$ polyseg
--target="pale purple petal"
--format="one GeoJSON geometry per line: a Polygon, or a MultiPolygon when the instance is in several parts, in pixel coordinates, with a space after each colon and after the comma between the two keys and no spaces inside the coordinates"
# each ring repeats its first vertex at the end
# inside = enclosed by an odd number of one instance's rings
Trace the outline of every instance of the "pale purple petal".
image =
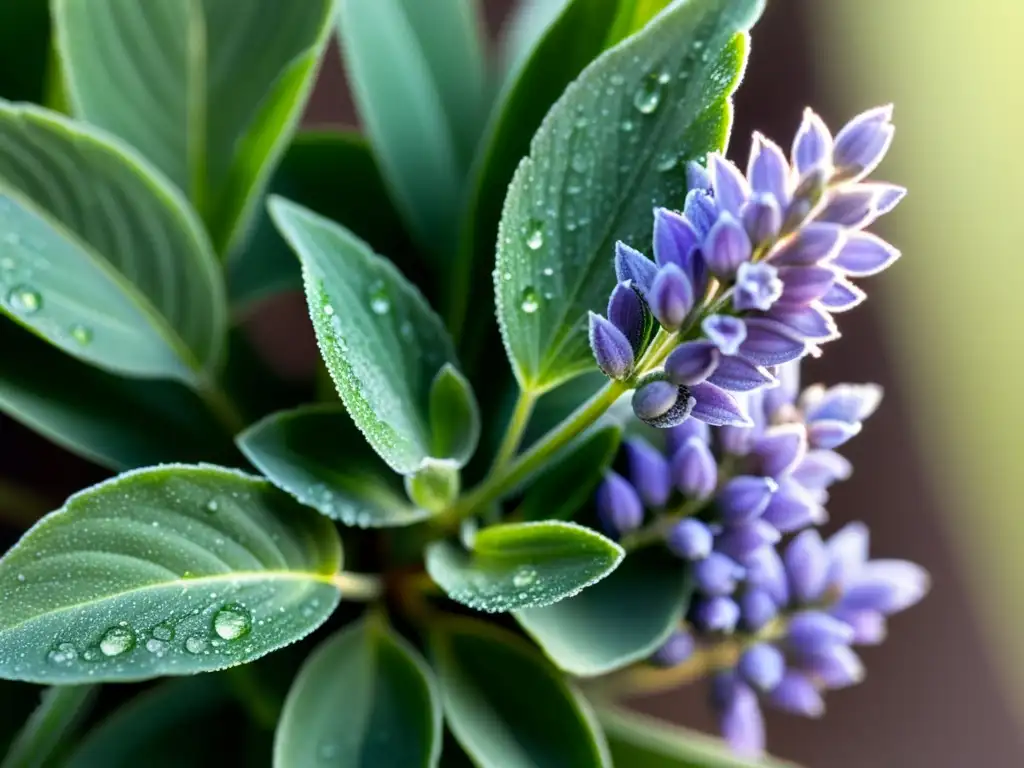
{"type": "Polygon", "coordinates": [[[801,603],[811,603],[820,599],[826,587],[830,561],[825,545],[817,531],[810,529],[798,534],[789,544],[785,551],[784,558],[790,586],[794,598],[801,603]]]}
{"type": "Polygon", "coordinates": [[[776,268],[772,265],[765,262],[754,263],[744,262],[739,267],[737,271],[733,297],[733,307],[738,310],[768,310],[783,293],[784,286],[776,268]]]}
{"type": "Polygon", "coordinates": [[[900,252],[890,244],[873,234],[865,232],[855,232],[850,235],[831,261],[831,264],[846,273],[855,277],[862,277],[874,275],[886,269],[899,258],[900,252]]]}
{"type": "Polygon", "coordinates": [[[623,333],[629,341],[634,352],[638,352],[643,338],[645,325],[645,310],[643,300],[630,283],[618,283],[610,296],[607,312],[609,321],[623,333]]]}
{"type": "Polygon", "coordinates": [[[670,462],[671,474],[677,488],[687,497],[702,500],[708,498],[714,493],[718,479],[716,462],[706,442],[696,437],[692,437],[674,453],[670,462]]]}
{"type": "Polygon", "coordinates": [[[789,203],[789,167],[784,153],[779,146],[755,131],[748,164],[748,179],[754,192],[772,195],[781,207],[789,203]]]}
{"type": "Polygon", "coordinates": [[[780,710],[810,718],[819,718],[825,713],[825,704],[820,694],[805,674],[791,670],[786,672],[782,680],[773,690],[769,696],[770,703],[780,710]]]}
{"type": "Polygon", "coordinates": [[[692,266],[693,252],[701,243],[701,238],[691,223],[683,216],[665,208],[659,208],[655,210],[654,236],[653,240],[655,260],[659,267],[671,263],[690,273],[692,266]]]}
{"type": "Polygon", "coordinates": [[[711,384],[706,382],[690,387],[690,394],[696,400],[690,415],[712,426],[750,426],[754,423],[744,412],[739,403],[730,394],[711,384]]]}
{"type": "Polygon", "coordinates": [[[802,307],[811,303],[824,296],[835,281],[837,274],[832,268],[825,266],[808,266],[804,267],[783,267],[779,269],[779,276],[783,283],[783,291],[776,305],[783,305],[787,308],[802,307]]]}
{"type": "Polygon", "coordinates": [[[667,502],[672,488],[671,478],[668,461],[661,452],[657,450],[642,438],[634,437],[625,441],[623,449],[628,469],[627,473],[631,483],[637,491],[645,506],[650,507],[661,507],[667,502]]]}
{"type": "Polygon", "coordinates": [[[704,319],[701,327],[706,337],[717,346],[723,355],[735,355],[746,337],[746,327],[744,321],[738,318],[727,315],[711,315],[704,319]]]}
{"type": "Polygon", "coordinates": [[[802,121],[794,140],[791,157],[793,165],[801,176],[816,168],[829,165],[832,160],[832,149],[833,145],[831,133],[820,117],[807,107],[804,112],[802,121]]]}
{"type": "Polygon", "coordinates": [[[746,318],[745,323],[748,334],[738,350],[741,356],[753,363],[764,366],[778,365],[799,359],[806,353],[806,344],[792,329],[780,323],[764,318],[746,318]]]}
{"type": "Polygon", "coordinates": [[[705,239],[702,250],[703,259],[710,271],[720,278],[727,279],[733,276],[741,264],[750,260],[752,255],[752,244],[745,229],[738,219],[728,213],[722,213],[709,231],[705,239]]]}
{"type": "Polygon", "coordinates": [[[610,322],[596,313],[591,312],[589,316],[590,323],[589,332],[590,345],[599,368],[608,376],[615,379],[623,379],[631,373],[634,362],[634,355],[632,347],[626,336],[610,322]]]}
{"type": "Polygon", "coordinates": [[[616,276],[619,283],[629,281],[644,294],[649,290],[657,272],[657,265],[643,254],[619,240],[616,244],[616,250],[614,263],[616,276]]]}
{"type": "Polygon", "coordinates": [[[666,359],[664,366],[665,374],[670,381],[678,385],[693,386],[706,380],[717,368],[721,358],[721,353],[711,341],[703,340],[684,342],[672,351],[666,359]]]}
{"type": "Polygon", "coordinates": [[[708,171],[711,179],[715,202],[721,212],[727,212],[733,216],[738,217],[742,205],[750,197],[750,188],[742,173],[730,162],[717,153],[709,154],[708,171]]]}
{"type": "Polygon", "coordinates": [[[844,312],[853,309],[866,299],[866,293],[862,290],[844,278],[838,277],[834,283],[820,300],[821,305],[832,313],[844,312]]]}
{"type": "Polygon", "coordinates": [[[731,392],[747,392],[770,386],[776,383],[776,379],[762,366],[757,366],[738,356],[723,356],[708,381],[716,386],[731,392]]]}
{"type": "Polygon", "coordinates": [[[844,239],[844,230],[837,225],[815,222],[806,225],[791,236],[784,239],[772,249],[766,259],[777,266],[808,266],[820,263],[829,259],[837,252],[844,239]]]}

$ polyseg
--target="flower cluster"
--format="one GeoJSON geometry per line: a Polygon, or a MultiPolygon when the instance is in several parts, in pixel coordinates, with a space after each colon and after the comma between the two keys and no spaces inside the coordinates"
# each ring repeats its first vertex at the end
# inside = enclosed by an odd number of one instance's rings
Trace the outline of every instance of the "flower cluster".
{"type": "Polygon", "coordinates": [[[872,275],[888,267],[900,255],[894,247],[863,229],[896,206],[906,192],[899,186],[863,181],[884,157],[892,138],[891,107],[879,107],[857,116],[833,137],[818,115],[807,109],[794,141],[789,161],[778,145],[756,133],[745,174],[718,154],[709,155],[707,170],[693,163],[689,169],[689,190],[682,213],[662,208],[655,210],[652,260],[624,243],[616,244],[615,267],[618,282],[610,298],[606,317],[590,314],[590,342],[599,368],[611,378],[636,380],[633,408],[638,417],[657,428],[678,425],[690,416],[713,426],[749,426],[749,420],[734,395],[776,385],[771,368],[820,351],[821,345],[839,336],[833,315],[858,305],[866,296],[850,279],[872,275]],[[664,330],[655,338],[655,323],[664,330]]]}
{"type": "Polygon", "coordinates": [[[880,643],[885,633],[886,617],[915,603],[927,592],[928,574],[910,562],[867,559],[868,530],[860,523],[849,524],[825,542],[814,527],[825,522],[829,486],[850,476],[851,464],[835,450],[860,431],[862,423],[878,406],[882,394],[877,386],[844,384],[828,388],[813,385],[798,395],[798,361],[779,367],[779,386],[742,395],[752,425],[713,429],[693,418],[667,431],[664,454],[642,439],[630,438],[625,447],[626,478],[610,470],[598,490],[597,507],[603,526],[630,548],[661,543],[690,566],[696,593],[685,622],[651,658],[653,664],[669,667],[713,658],[700,671],[713,674],[713,702],[719,713],[723,733],[738,752],[760,753],[765,741],[758,696],[781,709],[815,718],[824,712],[822,691],[849,686],[863,678],[862,664],[850,645],[880,643]],[[778,546],[786,534],[796,534],[783,546],[778,546]]]}

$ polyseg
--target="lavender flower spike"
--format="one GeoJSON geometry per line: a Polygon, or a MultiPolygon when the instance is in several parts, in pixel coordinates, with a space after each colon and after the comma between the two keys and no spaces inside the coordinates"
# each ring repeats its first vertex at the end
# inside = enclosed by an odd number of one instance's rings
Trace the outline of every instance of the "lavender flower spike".
{"type": "Polygon", "coordinates": [[[634,361],[634,353],[630,342],[624,334],[610,322],[592,311],[589,315],[590,327],[590,344],[597,364],[603,373],[613,379],[623,379],[629,376],[633,369],[634,361]]]}
{"type": "Polygon", "coordinates": [[[759,758],[765,750],[765,729],[763,717],[756,695],[753,690],[737,679],[734,674],[726,673],[717,677],[713,683],[715,691],[715,705],[719,712],[719,725],[724,738],[736,754],[746,757],[759,758]]]}

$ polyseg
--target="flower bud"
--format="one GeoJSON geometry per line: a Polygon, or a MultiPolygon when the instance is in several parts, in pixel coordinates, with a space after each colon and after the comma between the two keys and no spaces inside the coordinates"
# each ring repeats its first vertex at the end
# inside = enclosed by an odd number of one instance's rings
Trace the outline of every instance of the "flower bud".
{"type": "Polygon", "coordinates": [[[766,589],[755,587],[748,587],[740,599],[741,616],[744,627],[751,632],[757,632],[778,616],[778,606],[766,589]]]}
{"type": "Polygon", "coordinates": [[[776,482],[770,478],[753,476],[737,476],[728,481],[716,499],[716,505],[725,525],[735,525],[749,522],[760,516],[768,506],[772,496],[778,489],[776,482]]]}
{"type": "Polygon", "coordinates": [[[618,283],[629,281],[645,295],[653,282],[658,267],[643,254],[619,240],[616,244],[614,265],[618,283]]]}
{"type": "Polygon", "coordinates": [[[825,266],[808,266],[804,267],[783,267],[779,269],[779,276],[783,284],[783,290],[776,305],[785,305],[789,307],[801,307],[809,304],[821,298],[834,283],[838,275],[832,268],[825,266]]]}
{"type": "Polygon", "coordinates": [[[803,458],[807,450],[807,438],[805,426],[799,424],[785,424],[770,428],[755,440],[752,446],[752,452],[758,459],[762,473],[771,477],[776,478],[791,471],[803,458]]]}
{"type": "Polygon", "coordinates": [[[665,436],[666,440],[666,453],[671,456],[675,454],[690,438],[697,438],[706,444],[710,442],[710,429],[706,423],[694,419],[689,419],[679,426],[666,430],[665,436]]]}
{"type": "Polygon", "coordinates": [[[854,632],[853,645],[877,645],[884,641],[887,634],[886,620],[883,614],[868,610],[856,611],[834,608],[830,614],[852,627],[854,632]]]}
{"type": "Polygon", "coordinates": [[[667,640],[658,648],[650,658],[651,663],[661,667],[674,667],[684,662],[691,657],[695,649],[695,643],[692,635],[684,631],[677,630],[671,634],[667,640]]]}
{"type": "Polygon", "coordinates": [[[830,131],[820,117],[808,108],[804,110],[803,119],[795,137],[792,149],[792,163],[799,175],[803,176],[814,169],[831,166],[832,162],[833,141],[830,131]]]}
{"type": "Polygon", "coordinates": [[[776,380],[765,368],[753,364],[738,356],[723,356],[713,374],[709,377],[708,382],[724,390],[734,392],[751,392],[775,384],[776,380]]]}
{"type": "Polygon", "coordinates": [[[590,344],[597,364],[603,373],[613,379],[623,379],[629,376],[632,371],[634,362],[634,355],[632,347],[626,336],[610,322],[592,311],[589,315],[590,325],[590,344]]]}
{"type": "Polygon", "coordinates": [[[742,578],[744,574],[743,568],[730,558],[720,553],[711,552],[704,558],[697,561],[693,566],[693,574],[698,590],[702,593],[709,596],[723,596],[730,595],[735,591],[738,579],[742,578]]]}
{"type": "Polygon", "coordinates": [[[693,288],[685,272],[676,264],[668,263],[658,271],[647,297],[651,311],[663,328],[672,331],[678,330],[694,306],[694,297],[693,288]]]}
{"type": "Polygon", "coordinates": [[[737,217],[742,206],[750,195],[750,191],[747,181],[737,167],[717,153],[710,153],[708,160],[708,171],[711,181],[715,203],[722,214],[728,214],[732,217],[737,217]]]}
{"type": "Polygon", "coordinates": [[[774,547],[763,547],[745,558],[741,562],[747,569],[747,581],[749,585],[765,590],[779,607],[788,604],[790,595],[788,580],[782,560],[774,547]]]}
{"type": "Polygon", "coordinates": [[[893,138],[894,128],[890,122],[892,115],[892,104],[869,110],[855,117],[842,128],[836,136],[834,148],[834,163],[837,170],[837,178],[845,180],[859,180],[871,172],[881,161],[887,152],[893,138]]]}
{"type": "Polygon", "coordinates": [[[666,536],[666,546],[674,555],[687,560],[700,560],[707,557],[711,554],[713,543],[713,535],[707,525],[693,518],[687,518],[674,524],[666,536]]]}
{"type": "Polygon", "coordinates": [[[829,615],[819,611],[803,611],[792,616],[787,627],[786,644],[797,655],[809,655],[821,652],[834,645],[846,645],[853,641],[854,635],[853,629],[848,625],[829,615]]]}
{"type": "Polygon", "coordinates": [[[744,322],[746,329],[746,337],[739,348],[740,355],[749,361],[758,365],[767,366],[779,365],[800,359],[806,353],[807,345],[795,332],[779,323],[765,318],[747,318],[744,322]]]}
{"type": "Polygon", "coordinates": [[[815,221],[830,223],[853,229],[859,229],[877,217],[876,208],[877,191],[868,185],[847,185],[833,190],[828,193],[824,207],[815,216],[815,221]]]}
{"type": "Polygon", "coordinates": [[[869,531],[866,525],[860,522],[853,522],[846,525],[830,537],[826,546],[829,558],[829,567],[827,581],[829,587],[844,589],[864,566],[868,559],[869,541],[869,531]]]}
{"type": "Polygon", "coordinates": [[[930,587],[930,578],[924,569],[911,562],[899,560],[873,560],[866,563],[851,579],[837,605],[838,608],[850,610],[872,610],[888,615],[905,610],[922,599],[930,587]]]}
{"type": "Polygon", "coordinates": [[[654,213],[655,217],[653,244],[656,264],[661,268],[669,264],[674,264],[681,269],[692,279],[694,252],[701,244],[701,237],[686,217],[665,208],[657,208],[654,213]]]}
{"type": "Polygon", "coordinates": [[[679,386],[691,386],[703,382],[714,372],[720,358],[720,353],[718,349],[712,342],[703,340],[682,343],[668,355],[664,365],[665,374],[669,381],[679,386]]]}
{"type": "Polygon", "coordinates": [[[724,596],[713,596],[715,597],[699,598],[696,602],[696,606],[694,610],[694,621],[704,632],[718,632],[729,634],[733,632],[739,619],[739,607],[731,598],[724,596]]]}
{"type": "Polygon", "coordinates": [[[707,266],[714,275],[725,280],[731,279],[741,264],[750,260],[752,255],[752,244],[746,231],[737,219],[728,213],[722,213],[707,234],[702,251],[707,266]]]}
{"type": "Polygon", "coordinates": [[[692,408],[692,416],[712,426],[725,426],[750,427],[754,424],[741,405],[733,396],[707,381],[690,387],[689,391],[695,402],[692,408]]]}
{"type": "Polygon", "coordinates": [[[856,277],[872,276],[886,269],[900,257],[900,251],[874,234],[866,232],[853,232],[831,260],[831,264],[846,274],[856,277]]]}
{"type": "Polygon", "coordinates": [[[610,297],[607,310],[608,320],[623,333],[629,342],[634,354],[639,353],[644,341],[647,321],[647,312],[643,298],[630,282],[616,284],[610,297]]]}
{"type": "Polygon", "coordinates": [[[794,538],[787,547],[784,556],[784,561],[794,599],[801,603],[812,603],[820,599],[827,585],[828,570],[830,565],[828,553],[817,530],[805,530],[794,538]]]}
{"type": "Polygon", "coordinates": [[[772,691],[782,680],[786,667],[784,656],[775,646],[767,643],[755,643],[747,648],[741,655],[737,665],[737,670],[742,678],[756,689],[765,692],[772,691]]]}
{"type": "Polygon", "coordinates": [[[716,461],[706,442],[697,438],[691,438],[673,454],[670,465],[672,478],[680,492],[690,499],[705,500],[713,494],[717,485],[718,477],[716,461]]]}
{"type": "Polygon", "coordinates": [[[692,224],[699,235],[705,236],[715,222],[718,216],[718,209],[709,192],[702,189],[691,189],[686,196],[684,203],[684,216],[692,224]]]}
{"type": "Polygon", "coordinates": [[[635,415],[646,423],[657,428],[666,428],[676,426],[689,418],[696,402],[688,388],[675,385],[667,381],[655,379],[639,385],[633,396],[632,405],[635,415]]]}
{"type": "Polygon", "coordinates": [[[837,252],[844,241],[844,230],[837,225],[815,222],[809,224],[782,241],[770,251],[766,260],[777,266],[812,266],[827,261],[837,252]]]}
{"type": "Polygon", "coordinates": [[[864,665],[855,652],[847,645],[837,644],[828,647],[819,652],[800,658],[800,667],[829,689],[841,689],[862,682],[865,676],[864,665]]]}
{"type": "Polygon", "coordinates": [[[690,190],[698,189],[706,191],[710,191],[712,187],[711,179],[706,169],[697,162],[691,161],[686,164],[686,175],[687,189],[690,190]]]}
{"type": "Polygon", "coordinates": [[[773,142],[765,138],[762,134],[754,132],[749,159],[747,175],[754,193],[771,195],[780,207],[785,206],[789,201],[788,181],[789,177],[789,167],[783,151],[773,142]]]}
{"type": "Polygon", "coordinates": [[[762,520],[759,519],[729,527],[716,539],[716,549],[740,562],[744,562],[761,549],[777,543],[781,537],[778,531],[773,526],[762,520]]]}
{"type": "Polygon", "coordinates": [[[641,438],[631,438],[625,442],[624,447],[629,479],[645,506],[650,507],[661,507],[666,503],[671,492],[672,481],[668,461],[663,454],[641,438]]]}
{"type": "Polygon", "coordinates": [[[782,222],[782,211],[774,196],[768,195],[756,195],[744,205],[740,213],[740,218],[752,244],[755,248],[774,239],[780,231],[782,222]]]}
{"type": "Polygon", "coordinates": [[[765,750],[765,725],[756,694],[733,673],[725,673],[717,676],[713,682],[716,708],[719,712],[719,725],[723,736],[734,753],[742,757],[757,759],[761,757],[765,750]]]}
{"type": "Polygon", "coordinates": [[[635,489],[624,478],[612,471],[608,471],[598,489],[596,496],[597,513],[606,531],[613,536],[620,536],[636,529],[642,524],[644,512],[642,503],[635,489]]]}
{"type": "Polygon", "coordinates": [[[804,488],[790,478],[784,478],[777,493],[773,497],[763,515],[763,519],[784,534],[798,531],[810,525],[817,525],[825,521],[827,513],[804,488]]]}
{"type": "Polygon", "coordinates": [[[782,679],[769,695],[769,701],[777,708],[783,711],[811,718],[821,717],[825,711],[824,702],[820,694],[809,678],[805,674],[791,670],[787,670],[782,679]]]}
{"type": "Polygon", "coordinates": [[[841,446],[857,435],[862,429],[861,423],[850,423],[829,419],[823,419],[808,424],[807,428],[808,444],[817,449],[834,449],[841,446]]]}

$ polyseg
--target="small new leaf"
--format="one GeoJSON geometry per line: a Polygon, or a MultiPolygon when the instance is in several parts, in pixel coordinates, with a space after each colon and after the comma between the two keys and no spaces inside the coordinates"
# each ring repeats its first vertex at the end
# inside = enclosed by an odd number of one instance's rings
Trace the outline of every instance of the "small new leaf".
{"type": "Polygon", "coordinates": [[[550,521],[494,525],[478,532],[474,538],[471,553],[451,541],[437,541],[428,547],[426,561],[427,572],[450,598],[477,610],[497,612],[550,605],[571,596],[608,575],[617,567],[624,555],[621,547],[594,531],[573,523],[550,521]]]}
{"type": "Polygon", "coordinates": [[[470,382],[453,366],[447,363],[435,376],[430,395],[430,417],[433,447],[432,456],[452,460],[460,467],[464,466],[472,456],[478,444],[481,426],[478,406],[470,382]]]}

